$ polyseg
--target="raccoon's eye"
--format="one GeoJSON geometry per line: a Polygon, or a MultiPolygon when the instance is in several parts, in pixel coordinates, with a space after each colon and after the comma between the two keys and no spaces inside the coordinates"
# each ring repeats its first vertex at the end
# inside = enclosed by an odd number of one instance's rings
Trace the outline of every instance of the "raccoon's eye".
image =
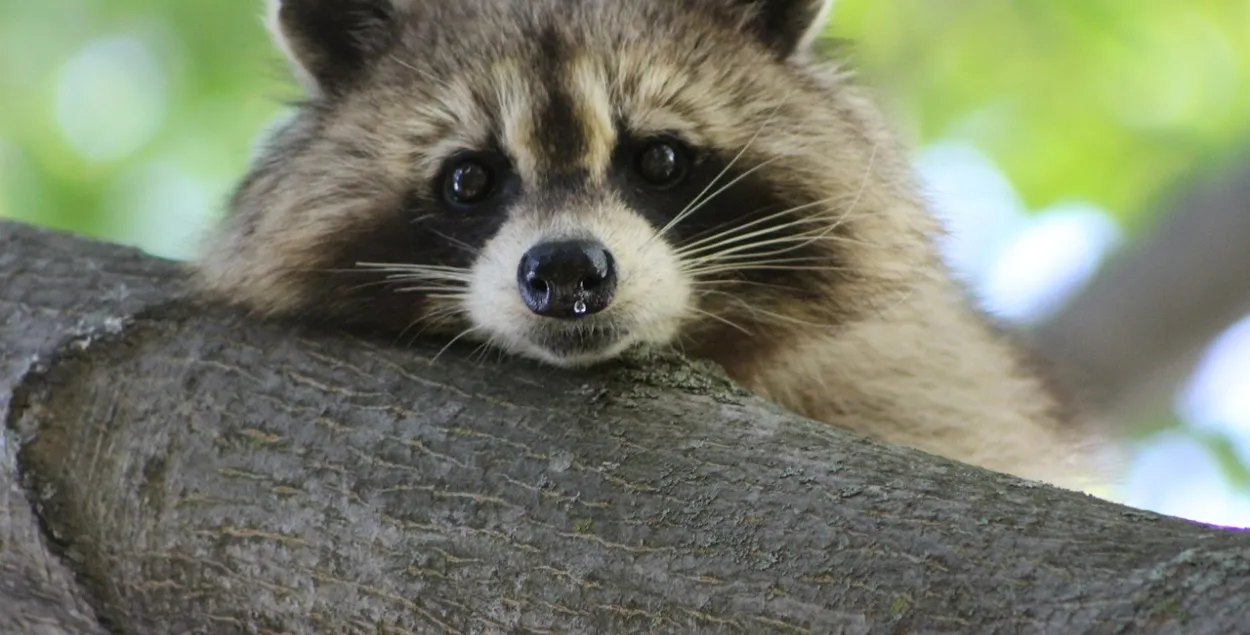
{"type": "Polygon", "coordinates": [[[472,157],[458,159],[450,163],[443,176],[443,196],[450,204],[458,206],[476,205],[485,202],[493,196],[496,190],[497,175],[495,169],[486,162],[472,157]]]}
{"type": "Polygon", "coordinates": [[[637,156],[635,166],[640,176],[650,184],[659,188],[667,188],[677,185],[687,176],[689,168],[689,155],[684,145],[672,138],[662,137],[648,142],[643,146],[637,156]]]}

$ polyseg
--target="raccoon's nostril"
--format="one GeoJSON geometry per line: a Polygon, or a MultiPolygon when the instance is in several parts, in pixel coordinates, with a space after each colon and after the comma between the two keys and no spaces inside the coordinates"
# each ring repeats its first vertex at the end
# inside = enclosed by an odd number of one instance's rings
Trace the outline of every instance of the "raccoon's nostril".
{"type": "Polygon", "coordinates": [[[549,287],[546,281],[540,278],[532,278],[526,281],[530,291],[537,294],[545,294],[549,292],[549,287]]]}
{"type": "Polygon", "coordinates": [[[543,243],[531,248],[522,258],[518,268],[518,286],[522,299],[530,310],[541,316],[559,318],[580,318],[597,313],[607,308],[611,301],[616,288],[617,278],[615,263],[611,253],[601,244],[594,241],[578,240],[543,243]]]}

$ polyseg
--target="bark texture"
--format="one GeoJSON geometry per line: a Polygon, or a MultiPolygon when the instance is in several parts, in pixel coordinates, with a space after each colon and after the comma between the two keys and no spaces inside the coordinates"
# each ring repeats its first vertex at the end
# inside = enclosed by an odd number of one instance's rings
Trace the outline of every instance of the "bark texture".
{"type": "Polygon", "coordinates": [[[176,266],[124,249],[12,224],[0,224],[0,544],[0,633],[64,634],[281,633],[866,633],[870,632],[1233,633],[1250,623],[1250,535],[1162,517],[859,438],[782,411],[736,390],[712,371],[679,359],[651,356],[592,373],[572,373],[450,350],[435,359],[438,345],[406,348],[242,319],[223,311],[197,309],[179,298],[176,266]]]}

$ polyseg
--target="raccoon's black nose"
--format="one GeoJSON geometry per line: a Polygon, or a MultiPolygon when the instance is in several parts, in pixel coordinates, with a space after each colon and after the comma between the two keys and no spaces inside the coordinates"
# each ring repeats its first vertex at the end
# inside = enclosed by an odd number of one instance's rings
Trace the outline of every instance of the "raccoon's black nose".
{"type": "Polygon", "coordinates": [[[544,317],[565,318],[580,318],[600,312],[609,306],[616,289],[617,281],[615,262],[609,251],[601,243],[585,240],[542,243],[535,246],[522,256],[518,271],[518,286],[523,301],[533,312],[544,317]]]}

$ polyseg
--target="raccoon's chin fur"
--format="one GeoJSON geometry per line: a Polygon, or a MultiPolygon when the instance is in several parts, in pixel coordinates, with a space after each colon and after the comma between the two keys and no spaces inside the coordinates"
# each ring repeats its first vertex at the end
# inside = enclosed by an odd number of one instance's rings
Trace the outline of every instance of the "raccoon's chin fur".
{"type": "Polygon", "coordinates": [[[563,368],[579,368],[592,366],[611,360],[639,342],[628,331],[618,332],[612,328],[605,329],[588,324],[584,325],[570,325],[543,329],[537,334],[528,335],[513,345],[513,350],[526,357],[563,368]]]}
{"type": "Polygon", "coordinates": [[[587,367],[611,360],[632,347],[643,344],[660,345],[671,342],[676,333],[675,325],[647,324],[632,320],[622,320],[609,315],[576,320],[562,320],[550,318],[525,319],[503,329],[493,320],[479,327],[486,336],[475,338],[526,357],[562,368],[576,368],[587,367]]]}

